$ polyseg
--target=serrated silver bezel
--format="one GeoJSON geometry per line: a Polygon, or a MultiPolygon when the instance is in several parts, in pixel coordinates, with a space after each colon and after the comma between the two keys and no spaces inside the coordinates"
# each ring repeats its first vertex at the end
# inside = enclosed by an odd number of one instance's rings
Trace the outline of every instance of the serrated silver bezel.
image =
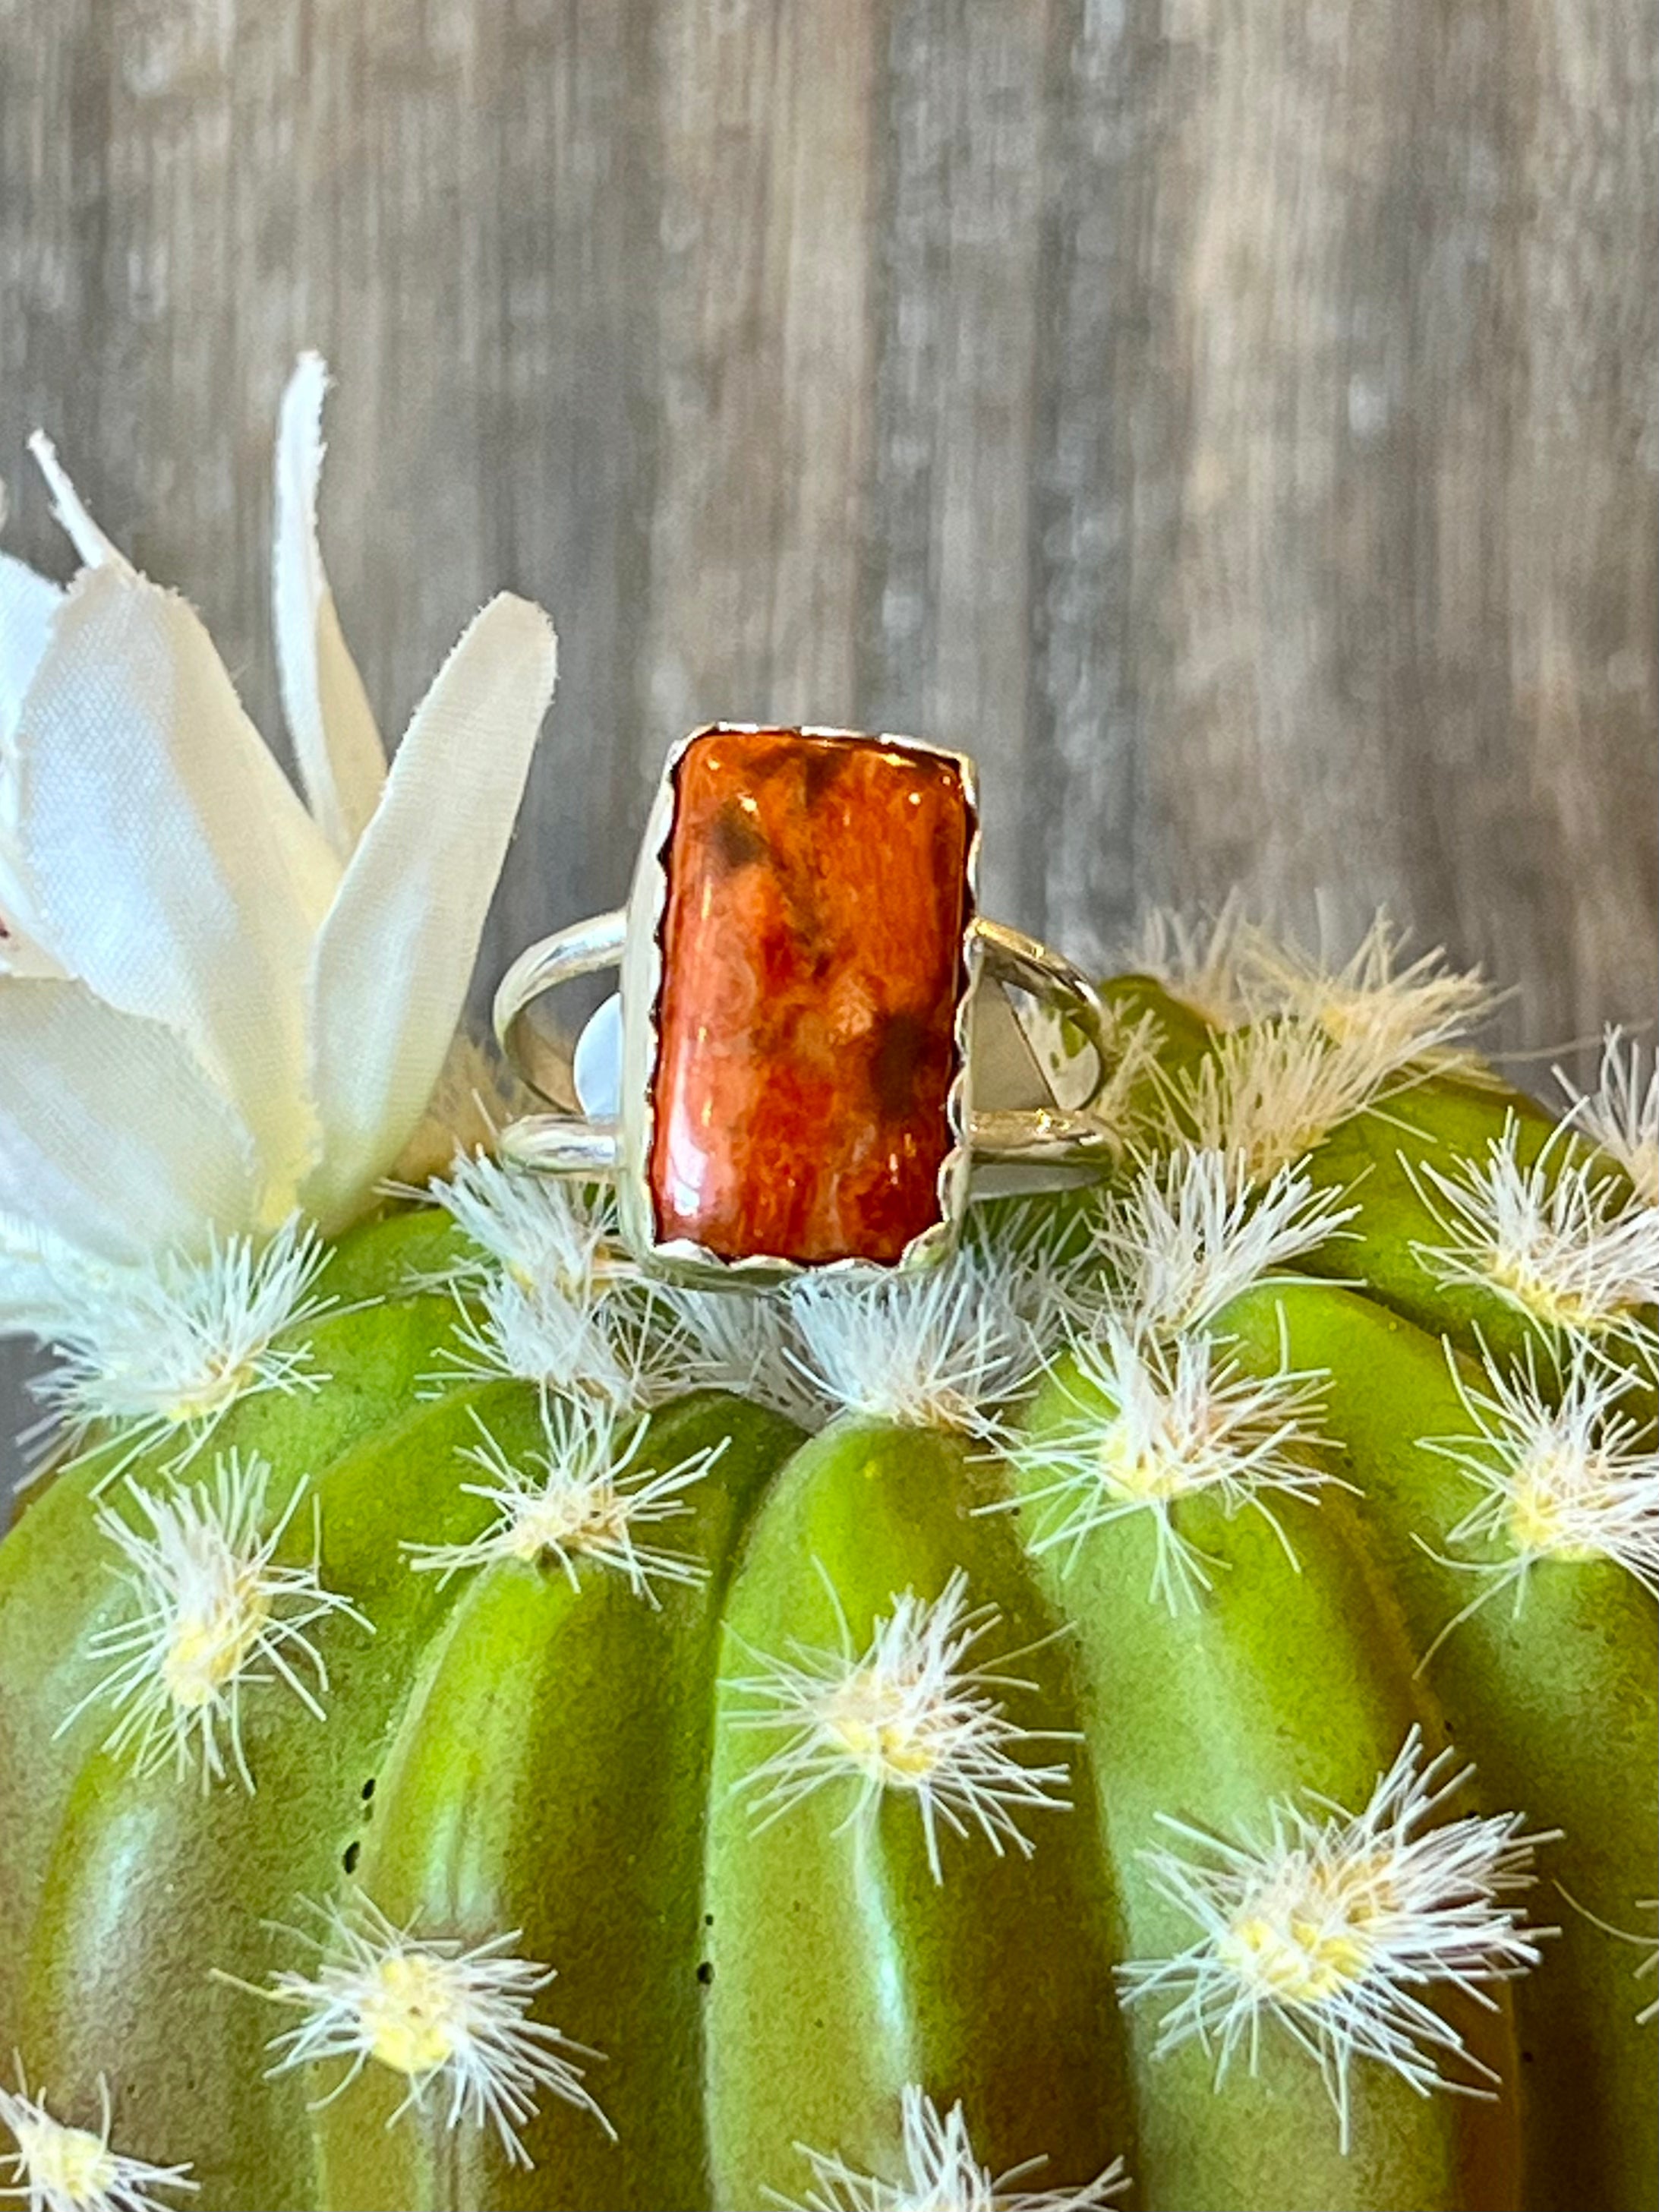
{"type": "Polygon", "coordinates": [[[667,753],[651,807],[628,904],[620,981],[623,1031],[617,1180],[621,1229],[625,1241],[656,1276],[690,1286],[726,1286],[781,1281],[805,1275],[842,1275],[914,1271],[936,1265],[957,1248],[968,1205],[972,1112],[969,1024],[983,953],[976,933],[981,823],[975,765],[969,756],[905,735],[813,726],[719,722],[702,726],[678,739],[667,753]],[[960,778],[969,820],[957,991],[952,1028],[957,1064],[945,1103],[950,1145],[937,1177],[940,1218],[909,1241],[896,1263],[849,1258],[811,1264],[764,1253],[730,1261],[689,1238],[659,1239],[648,1174],[653,1137],[659,1008],[663,981],[661,936],[669,897],[665,854],[672,831],[678,765],[690,745],[708,735],[758,735],[775,728],[810,738],[862,741],[927,754],[951,763],[960,778]]]}

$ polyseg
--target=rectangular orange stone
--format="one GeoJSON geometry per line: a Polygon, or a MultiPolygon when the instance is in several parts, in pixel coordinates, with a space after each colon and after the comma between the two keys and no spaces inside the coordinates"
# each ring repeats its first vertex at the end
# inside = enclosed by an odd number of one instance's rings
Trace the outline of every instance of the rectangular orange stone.
{"type": "Polygon", "coordinates": [[[676,765],[673,818],[665,857],[667,886],[649,1176],[659,1240],[688,1237],[727,1260],[763,1255],[808,1265],[846,1258],[893,1262],[914,1237],[942,1218],[937,1179],[951,1143],[945,1102],[958,1062],[953,1025],[962,975],[971,809],[958,767],[942,757],[868,738],[715,730],[694,738],[676,765]]]}

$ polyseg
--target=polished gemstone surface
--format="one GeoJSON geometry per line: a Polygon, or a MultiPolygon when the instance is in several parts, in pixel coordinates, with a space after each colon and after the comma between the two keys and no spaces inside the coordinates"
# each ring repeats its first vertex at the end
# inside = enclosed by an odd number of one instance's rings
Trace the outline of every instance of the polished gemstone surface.
{"type": "Polygon", "coordinates": [[[823,738],[777,730],[703,733],[678,760],[670,836],[650,1180],[659,1238],[689,1237],[728,1260],[761,1254],[808,1264],[848,1257],[892,1262],[913,1237],[941,1218],[936,1179],[950,1145],[945,1100],[957,1066],[953,1016],[959,991],[971,809],[957,768],[939,757],[869,739],[823,738]]]}

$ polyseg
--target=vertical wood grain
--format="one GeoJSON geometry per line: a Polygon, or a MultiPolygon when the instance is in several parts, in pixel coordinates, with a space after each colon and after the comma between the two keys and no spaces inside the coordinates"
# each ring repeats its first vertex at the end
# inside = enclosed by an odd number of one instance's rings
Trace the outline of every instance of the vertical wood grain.
{"type": "Polygon", "coordinates": [[[1020,784],[1027,766],[1026,707],[1030,616],[1026,565],[1030,462],[1035,402],[1045,9],[1037,4],[987,9],[966,0],[901,0],[890,9],[881,93],[880,283],[876,295],[870,490],[865,530],[864,720],[875,726],[931,735],[978,756],[986,821],[1009,823],[1011,834],[988,837],[981,878],[987,905],[1007,909],[1017,894],[1020,784]]]}
{"type": "Polygon", "coordinates": [[[655,375],[656,494],[650,519],[649,617],[637,635],[639,803],[669,740],[699,722],[715,719],[852,721],[856,709],[852,651],[868,351],[871,11],[821,0],[780,9],[768,0],[729,0],[721,7],[664,9],[659,27],[659,153],[662,212],[655,375]]]}
{"type": "Polygon", "coordinates": [[[1297,908],[1315,889],[1332,891],[1346,922],[1403,886],[1437,893],[1412,847],[1419,806],[1401,804],[1407,764],[1390,684],[1410,617],[1400,538],[1407,522],[1390,501],[1402,444],[1417,427],[1395,356],[1410,342],[1403,282],[1413,254],[1389,249],[1413,212],[1398,200],[1419,128],[1417,51],[1434,10],[1303,7],[1272,0],[1234,0],[1219,10],[1186,0],[1165,16],[1188,79],[1167,167],[1186,184],[1162,204],[1152,246],[1152,316],[1180,416],[1173,533],[1154,569],[1166,628],[1158,665],[1149,672],[1152,732],[1145,750],[1152,840],[1172,890],[1212,897],[1237,880],[1267,907],[1297,908]]]}
{"type": "Polygon", "coordinates": [[[1085,956],[1104,961],[1126,937],[1150,884],[1163,884],[1164,895],[1200,896],[1199,887],[1170,881],[1150,802],[1153,747],[1169,741],[1153,719],[1169,646],[1170,601],[1185,428],[1185,381],[1170,356],[1168,322],[1158,319],[1165,264],[1156,244],[1161,211],[1175,198],[1180,116],[1194,89],[1200,55],[1170,41],[1160,0],[1055,0],[1049,21],[1036,410],[1028,554],[1033,605],[1029,767],[1022,814],[1024,902],[1038,927],[1085,956]]]}
{"type": "MultiPolygon", "coordinates": [[[[1514,426],[1507,506],[1492,556],[1505,576],[1510,616],[1515,752],[1497,821],[1475,823],[1465,854],[1485,836],[1525,854],[1526,903],[1508,916],[1519,974],[1544,997],[1546,1024],[1561,1010],[1579,1030],[1624,1005],[1650,1021],[1656,1000],[1654,898],[1659,872],[1659,818],[1654,804],[1659,538],[1653,525],[1659,464],[1659,289],[1636,272],[1659,265],[1656,137],[1659,131],[1659,51],[1651,10],[1635,0],[1577,8],[1568,0],[1533,0],[1524,11],[1526,74],[1515,145],[1516,215],[1510,228],[1512,354],[1504,366],[1514,426]]],[[[1478,928],[1476,885],[1462,882],[1460,909],[1478,928]]],[[[1513,39],[1511,12],[1496,9],[1498,35],[1513,39]]]]}

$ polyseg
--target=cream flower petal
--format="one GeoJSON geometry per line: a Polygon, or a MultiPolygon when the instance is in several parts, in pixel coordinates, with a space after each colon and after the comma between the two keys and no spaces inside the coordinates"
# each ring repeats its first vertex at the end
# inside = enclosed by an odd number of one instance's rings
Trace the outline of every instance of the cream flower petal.
{"type": "Polygon", "coordinates": [[[13,742],[21,702],[48,643],[52,621],[63,598],[62,588],[10,556],[0,554],[0,757],[4,756],[13,742]]]}
{"type": "Polygon", "coordinates": [[[86,1280],[89,1263],[86,1256],[33,1222],[16,1214],[0,1212],[0,1336],[22,1330],[46,1336],[70,1316],[76,1301],[76,1287],[86,1280]]]}
{"type": "Polygon", "coordinates": [[[53,954],[112,1006],[175,1028],[252,1130],[272,1188],[269,1211],[281,1218],[314,1146],[304,1094],[304,982],[311,939],[337,877],[333,857],[245,714],[202,623],[187,605],[130,572],[108,567],[84,573],[70,589],[23,708],[17,740],[18,844],[27,862],[33,929],[53,954]]]}
{"type": "Polygon", "coordinates": [[[0,974],[57,974],[62,971],[30,935],[30,897],[16,836],[15,735],[22,701],[50,639],[52,622],[62,599],[61,588],[10,556],[0,555],[0,974]]]}
{"type": "Polygon", "coordinates": [[[0,1210],[92,1255],[121,1262],[142,1261],[160,1249],[201,1249],[211,1225],[228,1231],[255,1225],[258,1188],[256,1163],[246,1137],[179,1037],[162,1025],[106,1007],[79,982],[12,979],[0,985],[0,1210]]]}
{"type": "Polygon", "coordinates": [[[89,568],[108,565],[122,571],[130,571],[130,563],[94,520],[60,462],[53,441],[38,428],[28,440],[28,448],[52,495],[53,515],[70,539],[82,563],[89,568]]]}
{"type": "Polygon", "coordinates": [[[7,897],[4,854],[0,849],[0,979],[9,976],[63,978],[65,972],[61,964],[23,930],[15,917],[16,908],[4,902],[7,897]]]}
{"type": "Polygon", "coordinates": [[[515,818],[533,745],[556,679],[556,642],[546,614],[529,602],[504,593],[484,608],[462,637],[418,708],[392,763],[385,794],[354,855],[317,945],[313,980],[313,1093],[323,1135],[323,1160],[301,1199],[325,1223],[389,1167],[420,1120],[461,1013],[482,929],[515,818]]]}
{"type": "Polygon", "coordinates": [[[322,562],[317,532],[318,489],[325,448],[320,422],[328,373],[319,355],[302,354],[283,398],[276,454],[276,521],[273,565],[274,628],[283,707],[312,816],[342,862],[349,857],[378,802],[386,775],[384,746],[358,671],[344,641],[322,562]]]}

